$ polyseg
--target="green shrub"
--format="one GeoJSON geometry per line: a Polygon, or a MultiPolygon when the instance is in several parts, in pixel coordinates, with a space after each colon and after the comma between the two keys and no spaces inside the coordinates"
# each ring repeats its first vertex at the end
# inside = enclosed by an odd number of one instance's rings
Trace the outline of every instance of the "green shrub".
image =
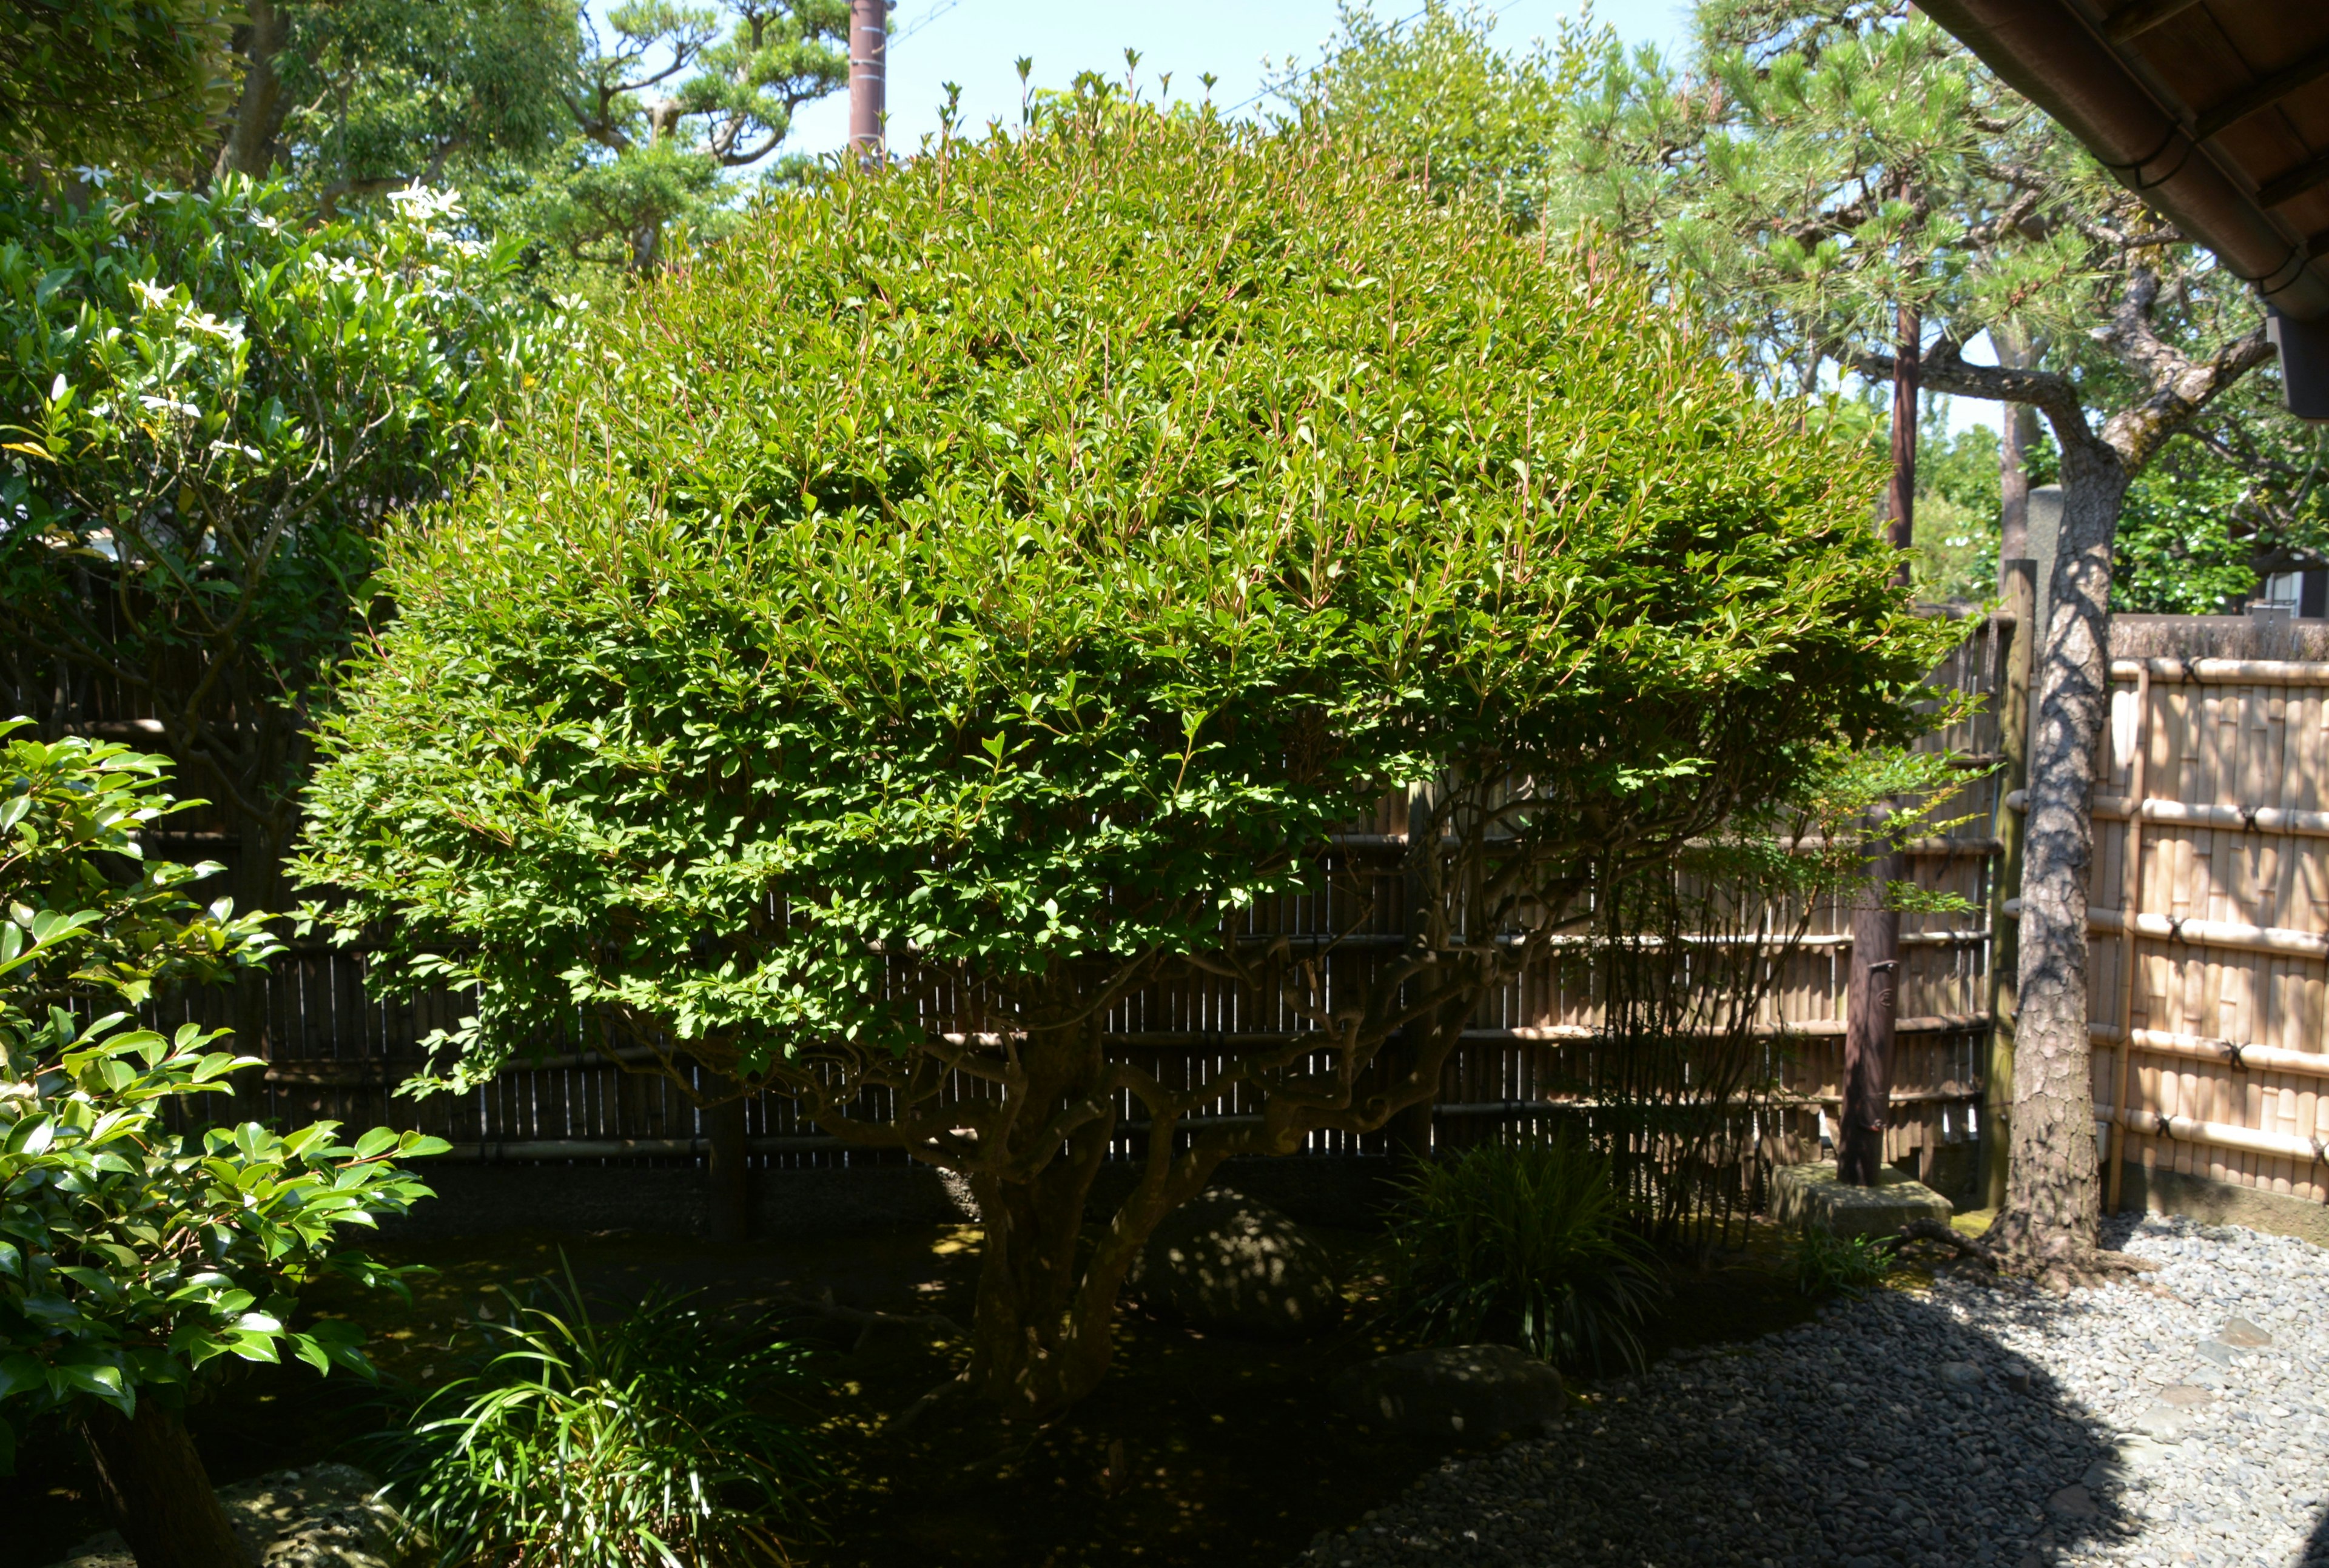
{"type": "Polygon", "coordinates": [[[1479,1144],[1449,1160],[1419,1162],[1401,1183],[1391,1225],[1391,1295],[1394,1310],[1441,1342],[1503,1341],[1516,1344],[1544,1359],[1586,1368],[1639,1365],[1643,1353],[1636,1331],[1664,1291],[1659,1264],[1648,1244],[1632,1230],[1608,1159],[1570,1138],[1479,1144]]]}
{"type": "Polygon", "coordinates": [[[1947,634],[1909,617],[1866,515],[1876,472],[1755,399],[1642,280],[1579,255],[1545,258],[1483,209],[1428,200],[1363,146],[1106,105],[1086,89],[1027,137],[964,146],[783,197],[607,324],[592,366],[457,499],[393,533],[385,573],[398,616],[360,655],[309,795],[304,877],[344,892],[338,927],[387,938],[371,973],[393,992],[451,983],[474,1000],[438,1061],[463,1084],[552,1038],[689,1056],[745,1084],[795,1094],[819,1129],[960,1172],[1014,1239],[985,1253],[972,1380],[991,1395],[1056,1409],[1104,1369],[1117,1286],[1153,1225],[1232,1154],[1291,1152],[1316,1130],[1362,1133],[1429,1094],[1473,1006],[1587,915],[1582,893],[1798,789],[1832,746],[1909,732],[1909,695],[1947,634]],[[1414,784],[1407,948],[1363,969],[1245,939],[1297,891],[1361,917],[1381,884],[1324,857],[1332,831],[1414,784]],[[1147,984],[1248,987],[1313,1035],[1300,1048],[1240,1035],[1208,1080],[1163,1082],[1106,1049],[1109,1009],[1147,984]],[[1096,1247],[1079,1249],[1089,1184],[1127,1111],[1174,1159],[1147,1162],[1096,1247]],[[1232,1096],[1252,1120],[1207,1115],[1232,1096]]]}
{"type": "Polygon", "coordinates": [[[71,738],[51,745],[14,736],[13,723],[0,734],[0,1471],[27,1420],[57,1415],[80,1428],[122,1508],[115,1520],[141,1560],[200,1561],[240,1552],[210,1496],[207,1478],[179,1417],[187,1398],[234,1360],[276,1362],[287,1348],[321,1374],[338,1365],[368,1373],[358,1330],[343,1321],[295,1322],[299,1289],[326,1272],[401,1290],[400,1272],[344,1248],[345,1232],[405,1209],[429,1191],[393,1160],[442,1150],[441,1141],[377,1128],[344,1143],[333,1122],[280,1135],[255,1122],[202,1128],[194,1101],[230,1091],[230,1075],[259,1062],[211,1047],[220,1036],[189,1024],[171,1038],[132,1027],[110,1004],[145,1000],[158,983],[213,976],[269,950],[257,919],[196,906],[183,889],[204,869],[143,862],[135,831],[172,810],[164,760],[71,738]]]}
{"type": "Polygon", "coordinates": [[[737,1332],[678,1298],[655,1293],[613,1323],[597,1324],[570,1271],[565,1283],[546,1282],[547,1304],[525,1304],[505,1291],[507,1320],[485,1324],[489,1344],[476,1372],[430,1394],[401,1432],[382,1443],[395,1501],[447,1564],[627,1568],[647,1564],[710,1565],[785,1559],[773,1528],[798,1516],[801,1487],[814,1468],[802,1430],[770,1408],[801,1376],[791,1347],[737,1332]]]}
{"type": "Polygon", "coordinates": [[[1858,1236],[1844,1238],[1817,1228],[1806,1227],[1796,1244],[1796,1267],[1798,1290],[1806,1296],[1821,1298],[1838,1293],[1859,1294],[1882,1282],[1893,1265],[1892,1253],[1877,1240],[1858,1236]]]}
{"type": "Polygon", "coordinates": [[[157,789],[169,766],[165,759],[73,736],[49,743],[24,733],[28,720],[0,719],[0,889],[5,892],[8,921],[26,938],[42,915],[60,938],[70,921],[73,938],[51,942],[8,973],[7,984],[17,1011],[37,1020],[49,1006],[72,1002],[143,1004],[159,986],[216,983],[241,966],[260,963],[279,949],[259,913],[235,914],[228,899],[202,906],[189,889],[222,869],[214,862],[192,865],[145,858],[139,837],[156,821],[197,803],[171,801],[157,789]]]}
{"type": "Polygon", "coordinates": [[[372,1227],[376,1214],[402,1212],[429,1190],[391,1161],[442,1150],[442,1141],[376,1128],[351,1145],[339,1141],[337,1122],[317,1122],[284,1137],[253,1122],[180,1135],[162,1123],[169,1101],[227,1090],[226,1074],[259,1061],[204,1048],[218,1037],[188,1024],[169,1039],[110,1015],[79,1029],[61,1012],[29,1036],[46,1065],[0,1075],[0,1469],[7,1465],[24,1419],[94,1402],[134,1418],[141,1396],[181,1401],[210,1363],[223,1356],[272,1363],[287,1348],[322,1373],[337,1364],[371,1375],[354,1326],[329,1319],[292,1327],[297,1289],[325,1272],[401,1289],[399,1271],[343,1248],[342,1227],[372,1227]]]}

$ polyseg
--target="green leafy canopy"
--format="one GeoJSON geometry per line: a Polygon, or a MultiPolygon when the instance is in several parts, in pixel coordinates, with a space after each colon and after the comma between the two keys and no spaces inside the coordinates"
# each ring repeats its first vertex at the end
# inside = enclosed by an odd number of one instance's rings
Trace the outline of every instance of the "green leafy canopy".
{"type": "Polygon", "coordinates": [[[1909,618],[1866,517],[1877,477],[1865,459],[1758,401],[1628,270],[1516,240],[1484,204],[1435,204],[1358,141],[1116,106],[1084,91],[1023,139],[944,145],[910,166],[770,199],[739,233],[606,325],[555,413],[531,424],[463,497],[393,534],[385,575],[398,616],[359,656],[312,793],[302,875],[345,890],[342,931],[388,921],[391,984],[446,974],[476,991],[467,1067],[487,1072],[523,1040],[572,1032],[576,1018],[758,1066],[817,1039],[919,1038],[914,1001],[890,981],[905,957],[1010,994],[1070,971],[1202,950],[1383,791],[1446,776],[1524,779],[1503,812],[1506,845],[1626,856],[1794,789],[1824,746],[1907,734],[1906,694],[1947,635],[1909,618]]]}

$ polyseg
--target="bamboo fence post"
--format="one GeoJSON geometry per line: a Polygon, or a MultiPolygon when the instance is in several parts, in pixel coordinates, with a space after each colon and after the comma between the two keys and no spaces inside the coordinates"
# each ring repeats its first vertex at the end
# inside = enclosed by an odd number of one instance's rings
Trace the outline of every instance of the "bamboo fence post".
{"type": "MultiPolygon", "coordinates": [[[[2121,908],[2126,919],[2121,952],[2121,1040],[2117,1055],[2115,1091],[2112,1101],[2115,1114],[2127,1111],[2131,1059],[2136,1047],[2133,1007],[2136,993],[2142,881],[2143,803],[2146,793],[2150,671],[2147,662],[2136,673],[2133,751],[2130,764],[2129,812],[2123,835],[2121,908]]],[[[2116,1214],[2119,1209],[2127,1150],[2124,1146],[2132,1129],[2125,1121],[2115,1121],[2110,1133],[2110,1160],[2104,1213],[2116,1214]]]]}

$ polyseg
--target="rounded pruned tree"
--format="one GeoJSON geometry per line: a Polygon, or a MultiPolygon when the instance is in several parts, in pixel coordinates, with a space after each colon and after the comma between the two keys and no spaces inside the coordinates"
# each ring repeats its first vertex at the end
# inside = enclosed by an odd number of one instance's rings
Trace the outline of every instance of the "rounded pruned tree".
{"type": "Polygon", "coordinates": [[[1436,205],[1364,147],[1305,124],[1264,130],[1109,102],[1088,86],[1023,139],[992,138],[779,199],[605,328],[562,396],[468,493],[397,537],[387,570],[398,613],[354,671],[311,797],[303,875],[343,892],[341,927],[390,933],[389,981],[471,987],[476,1017],[439,1047],[463,1079],[575,1031],[629,1059],[695,1057],[743,1091],[779,1088],[821,1129],[966,1176],[987,1225],[969,1377],[987,1395],[1041,1412],[1077,1399],[1103,1376],[1117,1287],[1154,1225],[1233,1154],[1293,1151],[1315,1131],[1366,1132],[1434,1094],[1442,1062],[1480,999],[1589,916],[1591,889],[1798,787],[1827,748],[1908,733],[1907,697],[1942,636],[1910,617],[1868,520],[1878,477],[1859,456],[1756,402],[1678,310],[1591,255],[1546,258],[1484,208],[1436,205]],[[1273,899],[1337,878],[1333,836],[1389,794],[1409,800],[1404,876],[1345,878],[1338,921],[1388,881],[1409,906],[1353,959],[1276,930],[1273,899]],[[1203,1074],[1170,1081],[1109,1041],[1129,996],[1192,974],[1265,1000],[1277,1033],[1231,1035],[1203,1074]],[[1097,1170],[1115,1139],[1144,1148],[1129,1193],[1080,1249],[1097,1170]]]}

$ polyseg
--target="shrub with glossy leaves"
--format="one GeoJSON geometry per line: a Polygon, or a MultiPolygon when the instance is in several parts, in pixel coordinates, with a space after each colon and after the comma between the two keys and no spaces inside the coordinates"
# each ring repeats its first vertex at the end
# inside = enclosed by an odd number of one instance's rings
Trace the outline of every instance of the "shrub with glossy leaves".
{"type": "Polygon", "coordinates": [[[476,996],[457,1067],[488,1073],[523,1042],[573,1033],[635,1050],[684,1050],[724,1072],[796,1093],[820,1127],[965,1172],[1019,1243],[992,1249],[974,1379],[1052,1404],[1090,1383],[1116,1284],[1151,1225],[1231,1153],[1287,1151],[1315,1128],[1365,1131],[1429,1093],[1472,1004],[1580,916],[1582,889],[1799,787],[1820,748],[1906,733],[1902,702],[1943,637],[1909,617],[1867,520],[1874,472],[1752,397],[1636,278],[1587,254],[1544,258],[1483,208],[1432,202],[1362,145],[1111,105],[1087,86],[1025,139],[946,145],[911,165],[782,197],[602,333],[595,375],[520,437],[463,497],[395,536],[386,570],[399,617],[360,659],[311,796],[304,874],[347,891],[343,930],[378,925],[396,945],[375,972],[398,988],[448,978],[476,996]],[[1410,943],[1361,979],[1237,936],[1247,913],[1316,876],[1329,833],[1389,792],[1428,784],[1410,834],[1410,943]],[[1314,1038],[1231,1056],[1203,1081],[1169,1084],[1107,1053],[1098,1019],[1132,988],[1194,969],[1253,987],[1314,1038]],[[1069,1222],[1130,1103],[1178,1158],[1153,1162],[1088,1265],[1069,1222]],[[1259,1119],[1172,1133],[1235,1084],[1259,1119]],[[934,997],[962,1020],[934,1036],[921,1009],[934,997]],[[1072,1296],[1078,1353],[1052,1354],[1072,1296]]]}
{"type": "Polygon", "coordinates": [[[350,919],[395,916],[418,944],[476,939],[480,1066],[581,1001],[665,1021],[757,1065],[806,1039],[889,1024],[881,946],[1021,979],[1068,959],[1210,946],[1222,918],[1281,884],[1289,857],[1389,788],[1446,770],[1533,769],[1569,820],[1589,807],[1608,832],[1787,788],[1814,743],[1899,728],[1893,699],[1928,648],[1884,582],[1890,559],[1866,525],[1867,465],[1759,406],[1632,277],[1504,239],[1486,215],[1434,209],[1347,146],[1136,114],[1063,124],[1023,146],[957,146],[909,171],[786,200],[601,337],[598,377],[449,508],[396,537],[388,570],[400,616],[362,666],[314,794],[308,874],[354,891],[350,919]]]}
{"type": "Polygon", "coordinates": [[[71,736],[49,743],[24,733],[28,720],[0,720],[0,895],[17,941],[71,934],[77,939],[51,941],[8,981],[21,1009],[31,1012],[70,1000],[143,1004],[159,985],[216,982],[239,966],[262,962],[279,948],[259,913],[234,914],[231,900],[200,904],[188,889],[221,869],[213,861],[193,865],[146,858],[140,836],[156,822],[196,803],[172,800],[158,791],[168,763],[122,746],[71,736]]]}
{"type": "Polygon", "coordinates": [[[61,1013],[31,1043],[52,1047],[44,1066],[0,1078],[0,1468],[9,1461],[20,1422],[90,1399],[134,1415],[140,1394],[162,1385],[183,1394],[207,1363],[224,1356],[273,1363],[286,1348],[323,1373],[336,1363],[370,1374],[354,1326],[324,1319],[299,1329],[289,1323],[297,1289],[325,1271],[399,1288],[399,1271],[343,1248],[342,1227],[372,1227],[376,1213],[400,1213],[429,1190],[391,1160],[442,1150],[442,1141],[379,1129],[343,1144],[336,1122],[316,1122],[283,1137],[255,1122],[180,1134],[164,1122],[168,1101],[226,1090],[225,1075],[259,1060],[205,1049],[217,1037],[188,1024],[169,1039],[110,1015],[78,1030],[61,1013]]]}
{"type": "MultiPolygon", "coordinates": [[[[172,810],[164,760],[72,738],[51,745],[14,736],[0,758],[0,1469],[5,1469],[24,1422],[52,1411],[85,1417],[95,1405],[133,1419],[157,1394],[170,1412],[219,1357],[274,1362],[286,1348],[318,1369],[365,1366],[357,1330],[332,1321],[292,1325],[297,1289],[325,1271],[397,1288],[399,1272],[344,1249],[344,1231],[408,1207],[429,1190],[391,1161],[443,1150],[442,1141],[377,1128],[347,1144],[331,1122],[281,1135],[256,1122],[205,1127],[193,1107],[258,1060],[212,1048],[220,1036],[189,1024],[166,1039],[107,1006],[265,957],[269,945],[256,921],[200,907],[181,891],[199,869],[143,863],[133,833],[172,810]]],[[[107,1462],[136,1464],[153,1451],[132,1443],[107,1462]]]]}
{"type": "Polygon", "coordinates": [[[65,206],[42,186],[0,180],[0,589],[11,631],[0,652],[0,680],[37,718],[80,718],[36,708],[80,681],[143,706],[203,792],[235,816],[255,869],[269,869],[293,814],[288,798],[304,773],[303,705],[343,653],[354,615],[368,606],[372,530],[394,507],[440,494],[492,441],[525,379],[544,370],[546,317],[503,288],[514,253],[463,239],[450,192],[401,192],[376,223],[312,223],[286,189],[227,176],[205,192],[165,189],[123,177],[107,183],[83,209],[65,206]]]}

